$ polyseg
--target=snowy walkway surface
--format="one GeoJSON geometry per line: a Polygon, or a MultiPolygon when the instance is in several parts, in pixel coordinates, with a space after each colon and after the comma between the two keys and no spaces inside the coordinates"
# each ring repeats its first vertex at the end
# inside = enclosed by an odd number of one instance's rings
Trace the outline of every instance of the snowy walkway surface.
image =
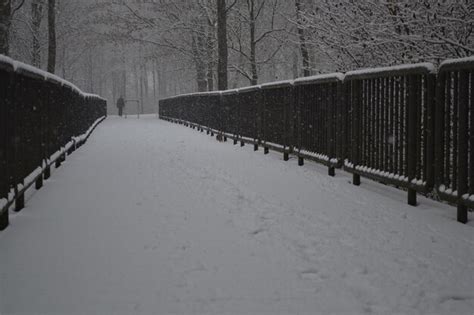
{"type": "Polygon", "coordinates": [[[280,154],[256,152],[249,146],[242,148],[223,143],[190,129],[151,118],[125,120],[111,117],[98,127],[87,144],[69,158],[42,190],[29,196],[26,209],[12,217],[12,224],[0,237],[0,314],[371,314],[472,314],[474,309],[474,226],[455,223],[455,209],[423,198],[417,208],[406,205],[406,193],[365,180],[360,187],[351,186],[349,175],[339,171],[335,178],[327,177],[325,168],[311,163],[299,168],[294,159],[284,163],[280,154]]]}

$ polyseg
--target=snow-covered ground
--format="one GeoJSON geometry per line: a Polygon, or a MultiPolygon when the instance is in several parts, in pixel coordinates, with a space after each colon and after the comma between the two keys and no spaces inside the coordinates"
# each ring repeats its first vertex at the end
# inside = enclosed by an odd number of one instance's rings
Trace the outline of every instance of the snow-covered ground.
{"type": "Polygon", "coordinates": [[[361,187],[351,186],[349,175],[339,171],[335,178],[328,177],[326,168],[310,162],[300,168],[294,159],[284,163],[281,154],[256,152],[249,146],[242,148],[223,143],[190,129],[158,120],[154,117],[120,119],[111,117],[98,127],[86,145],[72,155],[53,175],[42,190],[29,196],[26,209],[11,217],[12,225],[0,235],[0,314],[377,314],[474,314],[474,226],[456,223],[454,208],[421,198],[417,208],[406,205],[406,193],[364,179],[361,187]]]}

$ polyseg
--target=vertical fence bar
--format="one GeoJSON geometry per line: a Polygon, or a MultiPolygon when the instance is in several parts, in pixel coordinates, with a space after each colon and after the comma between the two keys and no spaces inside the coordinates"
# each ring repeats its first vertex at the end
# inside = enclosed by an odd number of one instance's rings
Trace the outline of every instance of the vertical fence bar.
{"type": "MultiPolygon", "coordinates": [[[[352,157],[354,169],[359,165],[360,141],[359,132],[360,128],[359,124],[360,118],[360,90],[361,85],[359,80],[352,81],[352,93],[351,91],[353,101],[352,106],[352,120],[353,124],[352,135],[352,157]]],[[[360,175],[354,171],[353,178],[353,184],[359,187],[360,183],[360,175]]]]}
{"type": "Polygon", "coordinates": [[[427,114],[428,116],[426,120],[427,121],[426,136],[426,169],[425,179],[427,183],[427,189],[432,190],[434,186],[435,162],[435,124],[436,116],[435,109],[436,111],[435,101],[436,79],[434,74],[428,74],[426,77],[427,82],[426,87],[426,98],[427,114]]]}
{"type": "Polygon", "coordinates": [[[461,70],[459,80],[459,90],[458,107],[459,121],[457,133],[458,135],[458,144],[457,183],[458,196],[457,213],[457,220],[462,223],[467,223],[468,214],[466,205],[464,203],[463,199],[468,192],[467,188],[468,172],[468,157],[469,119],[468,96],[468,83],[469,79],[468,72],[461,70]]]}
{"type": "MultiPolygon", "coordinates": [[[[7,200],[10,188],[10,176],[11,168],[9,167],[11,138],[11,129],[12,111],[14,107],[12,103],[13,99],[12,97],[11,88],[14,79],[13,74],[13,69],[12,65],[5,63],[0,63],[0,79],[4,83],[0,85],[0,200],[7,200]]],[[[8,209],[0,209],[0,231],[5,230],[9,224],[9,213],[8,209]]]]}
{"type": "Polygon", "coordinates": [[[417,130],[417,94],[418,86],[417,82],[418,80],[417,76],[411,75],[408,78],[408,93],[407,116],[407,146],[406,150],[407,168],[407,174],[409,186],[408,189],[408,204],[414,206],[416,205],[416,190],[412,188],[412,181],[416,179],[417,143],[417,136],[416,138],[417,130]]]}
{"type": "Polygon", "coordinates": [[[436,91],[435,118],[435,153],[434,169],[435,177],[435,184],[437,190],[440,186],[444,181],[444,174],[443,170],[444,160],[444,125],[445,117],[444,113],[445,93],[445,87],[446,77],[445,73],[440,73],[437,80],[436,85],[436,91]]]}
{"type": "Polygon", "coordinates": [[[469,115],[470,119],[469,126],[470,135],[469,140],[469,195],[474,194],[474,71],[471,70],[470,75],[470,96],[469,115]]]}

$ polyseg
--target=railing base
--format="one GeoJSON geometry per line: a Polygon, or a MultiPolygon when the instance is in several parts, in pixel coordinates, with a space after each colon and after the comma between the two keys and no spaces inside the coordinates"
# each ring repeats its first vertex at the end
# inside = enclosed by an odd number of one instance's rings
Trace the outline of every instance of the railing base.
{"type": "Polygon", "coordinates": [[[336,176],[335,175],[335,168],[333,167],[329,167],[328,170],[328,175],[332,177],[336,176]]]}
{"type": "Polygon", "coordinates": [[[358,186],[360,186],[361,183],[360,176],[359,174],[353,174],[353,185],[358,186]]]}
{"type": "Polygon", "coordinates": [[[417,194],[416,190],[409,188],[408,191],[408,204],[412,206],[417,206],[417,194]]]}
{"type": "Polygon", "coordinates": [[[468,213],[466,205],[458,204],[457,209],[457,221],[461,223],[466,224],[468,221],[468,213]]]}
{"type": "Polygon", "coordinates": [[[0,213],[0,231],[2,231],[6,229],[9,225],[9,212],[7,208],[1,215],[0,213]]]}
{"type": "Polygon", "coordinates": [[[22,195],[18,196],[15,202],[15,206],[14,211],[16,212],[20,212],[23,208],[24,210],[25,204],[25,197],[23,193],[22,195]]]}
{"type": "Polygon", "coordinates": [[[51,169],[49,165],[45,167],[44,174],[44,180],[46,180],[50,178],[51,174],[51,169]]]}
{"type": "Polygon", "coordinates": [[[298,158],[298,164],[299,166],[303,166],[304,164],[304,158],[300,156],[298,158]]]}
{"type": "Polygon", "coordinates": [[[43,177],[41,174],[37,179],[35,183],[35,188],[38,190],[42,188],[43,186],[43,177]]]}

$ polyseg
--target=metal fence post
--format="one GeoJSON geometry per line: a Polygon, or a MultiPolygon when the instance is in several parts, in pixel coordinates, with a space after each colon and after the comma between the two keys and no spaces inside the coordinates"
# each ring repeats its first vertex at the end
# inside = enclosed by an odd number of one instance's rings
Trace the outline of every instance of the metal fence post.
{"type": "Polygon", "coordinates": [[[43,176],[41,175],[40,174],[36,180],[35,184],[35,188],[38,190],[43,187],[43,176]]]}
{"type": "Polygon", "coordinates": [[[417,95],[419,91],[419,77],[411,74],[408,78],[408,97],[407,120],[408,124],[407,133],[407,166],[408,188],[408,204],[414,206],[417,204],[416,197],[416,190],[411,186],[413,185],[412,181],[417,179],[416,178],[417,146],[418,146],[416,133],[417,133],[417,95]]]}
{"type": "Polygon", "coordinates": [[[458,189],[457,220],[462,223],[467,223],[468,216],[467,207],[463,202],[464,195],[468,193],[467,187],[468,175],[468,155],[469,125],[468,89],[469,76],[467,71],[460,71],[458,109],[459,107],[458,118],[459,116],[458,131],[457,130],[458,138],[458,189]]]}
{"type": "MultiPolygon", "coordinates": [[[[25,197],[23,192],[18,192],[18,189],[16,185],[15,188],[15,208],[15,212],[18,212],[22,210],[25,206],[25,197]]],[[[24,182],[22,179],[21,184],[24,184],[24,182]]]]}
{"type": "Polygon", "coordinates": [[[445,87],[446,76],[444,72],[438,75],[436,82],[435,122],[434,138],[435,144],[434,151],[434,185],[437,190],[441,184],[443,180],[444,145],[443,141],[444,127],[444,122],[445,118],[444,115],[445,93],[444,87],[445,87]]]}
{"type": "Polygon", "coordinates": [[[435,162],[435,146],[437,145],[435,141],[436,125],[436,112],[435,114],[436,107],[435,102],[436,80],[436,76],[433,74],[428,74],[426,77],[427,82],[426,86],[427,106],[427,110],[428,116],[427,121],[428,125],[426,129],[426,133],[427,137],[426,142],[426,174],[427,188],[431,190],[434,186],[435,162]]]}
{"type": "Polygon", "coordinates": [[[352,157],[354,170],[353,177],[353,185],[359,186],[361,182],[360,181],[360,174],[356,173],[355,169],[359,163],[359,151],[360,142],[359,135],[360,125],[359,118],[360,120],[359,114],[361,103],[360,97],[361,93],[361,85],[359,80],[354,80],[351,82],[352,98],[347,98],[352,100],[352,139],[351,143],[352,149],[352,157]]]}

